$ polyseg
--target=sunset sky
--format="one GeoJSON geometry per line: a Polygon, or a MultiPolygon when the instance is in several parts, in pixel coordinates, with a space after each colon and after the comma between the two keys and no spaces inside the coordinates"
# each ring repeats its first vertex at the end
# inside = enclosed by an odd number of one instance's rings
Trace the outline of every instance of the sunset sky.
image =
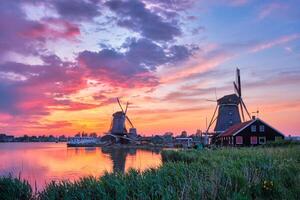
{"type": "Polygon", "coordinates": [[[50,134],[57,135],[73,135],[79,131],[103,133],[109,129],[112,113],[120,109],[115,99],[119,96],[124,105],[129,100],[128,115],[140,133],[148,135],[170,131],[177,134],[184,130],[194,134],[197,129],[205,130],[207,117],[209,121],[217,104],[205,99],[215,99],[234,92],[232,83],[235,79],[235,70],[238,66],[241,70],[243,96],[248,109],[252,112],[259,110],[259,117],[287,135],[300,135],[300,0],[272,1],[250,0],[132,0],[128,1],[120,0],[3,0],[0,5],[0,132],[17,135],[27,134],[32,135],[50,134]]]}

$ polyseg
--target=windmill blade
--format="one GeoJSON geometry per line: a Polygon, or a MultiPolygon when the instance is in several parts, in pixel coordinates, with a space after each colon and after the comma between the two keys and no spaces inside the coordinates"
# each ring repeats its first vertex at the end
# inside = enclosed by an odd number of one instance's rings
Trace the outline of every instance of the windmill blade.
{"type": "Polygon", "coordinates": [[[213,102],[217,102],[217,100],[205,99],[207,101],[213,102]]]}
{"type": "Polygon", "coordinates": [[[241,81],[240,74],[240,70],[238,67],[236,71],[237,75],[237,83],[239,95],[241,97],[242,96],[241,89],[241,81]]]}
{"type": "Polygon", "coordinates": [[[209,129],[215,120],[214,120],[218,106],[218,104],[215,109],[212,117],[208,127],[206,131],[207,133],[209,130],[209,129]]]}
{"type": "Polygon", "coordinates": [[[246,111],[246,112],[248,115],[249,119],[251,119],[251,116],[243,100],[241,98],[241,102],[246,111]]]}
{"type": "Polygon", "coordinates": [[[240,108],[242,116],[243,122],[245,121],[244,111],[243,110],[243,106],[241,102],[240,103],[240,108]]]}
{"type": "Polygon", "coordinates": [[[123,113],[124,113],[124,111],[121,105],[119,98],[117,98],[117,101],[123,113]]]}
{"type": "Polygon", "coordinates": [[[234,87],[235,91],[239,98],[240,96],[241,98],[241,95],[239,91],[238,86],[237,87],[236,82],[233,82],[234,87]]]}
{"type": "Polygon", "coordinates": [[[217,97],[217,88],[215,88],[215,96],[216,102],[218,98],[217,97]]]}
{"type": "Polygon", "coordinates": [[[127,115],[126,117],[127,121],[128,121],[132,128],[134,128],[134,126],[132,122],[131,121],[127,115]]]}
{"type": "Polygon", "coordinates": [[[128,108],[129,102],[127,102],[125,110],[125,115],[126,115],[128,108]]]}
{"type": "Polygon", "coordinates": [[[217,120],[217,117],[215,117],[209,126],[206,132],[207,134],[209,129],[211,127],[213,123],[217,120]]]}

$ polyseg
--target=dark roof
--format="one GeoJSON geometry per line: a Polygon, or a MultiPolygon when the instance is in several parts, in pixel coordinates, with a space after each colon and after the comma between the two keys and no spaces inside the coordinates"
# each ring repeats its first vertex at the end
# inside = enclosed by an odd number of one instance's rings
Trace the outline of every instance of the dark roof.
{"type": "Polygon", "coordinates": [[[219,137],[233,136],[236,132],[244,128],[250,124],[250,123],[254,121],[252,120],[250,120],[245,122],[237,124],[236,124],[227,129],[227,130],[218,136],[219,137]]]}
{"type": "Polygon", "coordinates": [[[218,105],[225,104],[239,104],[240,102],[240,98],[235,94],[229,94],[231,95],[226,95],[221,98],[217,100],[218,105]]]}
{"type": "Polygon", "coordinates": [[[285,137],[284,134],[274,128],[262,120],[258,118],[256,118],[245,122],[234,125],[229,128],[224,132],[218,135],[217,137],[222,137],[233,136],[240,132],[241,131],[248,126],[252,124],[252,122],[257,121],[259,121],[264,124],[268,126],[278,133],[279,134],[283,136],[284,137],[285,137]]]}

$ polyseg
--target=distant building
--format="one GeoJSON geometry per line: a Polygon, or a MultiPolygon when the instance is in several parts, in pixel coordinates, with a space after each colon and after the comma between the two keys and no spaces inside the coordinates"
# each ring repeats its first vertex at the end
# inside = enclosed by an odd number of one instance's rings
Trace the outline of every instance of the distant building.
{"type": "Polygon", "coordinates": [[[193,139],[190,137],[176,137],[175,140],[175,145],[179,147],[185,147],[183,148],[191,147],[193,144],[193,139]]]}
{"type": "Polygon", "coordinates": [[[241,123],[234,125],[229,128],[224,132],[216,136],[216,143],[221,145],[242,146],[258,145],[265,144],[270,141],[280,140],[284,139],[284,134],[274,128],[265,122],[258,118],[253,117],[253,119],[252,120],[241,123]]]}
{"type": "Polygon", "coordinates": [[[0,134],[0,142],[13,142],[14,140],[14,136],[12,136],[4,134],[0,134]]]}
{"type": "Polygon", "coordinates": [[[151,142],[155,144],[163,144],[164,142],[164,138],[162,136],[156,135],[155,136],[151,138],[151,142]]]}

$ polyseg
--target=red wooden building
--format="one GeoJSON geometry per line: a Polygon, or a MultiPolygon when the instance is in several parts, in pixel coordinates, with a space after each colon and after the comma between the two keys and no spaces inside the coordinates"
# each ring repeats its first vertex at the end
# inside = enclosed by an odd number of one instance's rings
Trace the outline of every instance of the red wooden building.
{"type": "Polygon", "coordinates": [[[253,117],[253,119],[245,122],[234,125],[229,128],[224,132],[220,134],[216,137],[216,143],[222,145],[241,146],[245,146],[265,144],[270,141],[280,140],[284,139],[284,134],[274,128],[265,122],[258,118],[253,117]]]}

